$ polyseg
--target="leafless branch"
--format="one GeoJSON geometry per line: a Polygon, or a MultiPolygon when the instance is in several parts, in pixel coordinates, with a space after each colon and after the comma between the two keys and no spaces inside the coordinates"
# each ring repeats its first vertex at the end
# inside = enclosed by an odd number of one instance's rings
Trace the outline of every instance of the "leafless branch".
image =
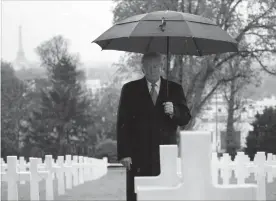
{"type": "Polygon", "coordinates": [[[232,53],[228,56],[223,59],[215,65],[215,69],[219,68],[221,65],[233,58],[239,54],[238,52],[234,52],[236,53],[232,53]]]}
{"type": "Polygon", "coordinates": [[[224,97],[228,103],[230,100],[228,97],[227,92],[226,90],[223,91],[224,95],[224,97]]]}
{"type": "Polygon", "coordinates": [[[236,7],[244,0],[238,0],[232,8],[231,7],[233,2],[234,4],[234,1],[231,1],[229,5],[229,8],[231,8],[229,11],[228,15],[227,16],[224,21],[224,28],[223,28],[226,32],[230,26],[230,24],[228,24],[229,21],[233,13],[236,9],[236,7]]]}
{"type": "Polygon", "coordinates": [[[197,72],[195,76],[193,76],[191,83],[194,83],[190,86],[192,87],[189,87],[187,92],[187,96],[190,96],[193,92],[195,85],[195,83],[198,78],[201,74],[201,71],[198,72],[198,74],[197,72]]]}
{"type": "Polygon", "coordinates": [[[274,70],[270,70],[268,66],[264,64],[263,63],[258,57],[253,54],[253,56],[257,61],[260,65],[264,71],[272,75],[276,76],[276,67],[275,65],[274,70]]]}
{"type": "Polygon", "coordinates": [[[191,13],[192,13],[192,0],[189,0],[188,12],[191,13]]]}
{"type": "MultiPolygon", "coordinates": [[[[235,10],[236,8],[243,0],[238,0],[234,6],[230,9],[229,14],[225,21],[225,24],[227,24],[230,18],[230,17],[235,10]]],[[[230,5],[231,8],[231,4],[235,1],[232,1],[230,5]]]]}
{"type": "Polygon", "coordinates": [[[181,12],[185,12],[184,1],[185,0],[181,0],[181,5],[180,6],[181,12]]]}
{"type": "Polygon", "coordinates": [[[197,3],[197,5],[195,10],[195,14],[198,14],[199,10],[200,4],[202,1],[203,0],[198,0],[197,3]]]}
{"type": "Polygon", "coordinates": [[[254,32],[247,32],[247,35],[254,35],[262,39],[263,39],[263,37],[269,38],[270,37],[274,37],[274,35],[270,34],[262,34],[254,32]]]}
{"type": "Polygon", "coordinates": [[[233,118],[233,122],[237,122],[240,118],[240,115],[235,118],[233,118]]]}
{"type": "Polygon", "coordinates": [[[224,78],[218,81],[216,84],[208,94],[204,97],[199,106],[199,108],[201,108],[211,96],[221,84],[226,83],[233,80],[234,79],[236,78],[234,77],[230,78],[224,78]]]}
{"type": "Polygon", "coordinates": [[[241,106],[241,100],[237,99],[235,101],[235,105],[233,109],[234,111],[238,110],[241,106]]]}
{"type": "Polygon", "coordinates": [[[258,23],[257,22],[271,11],[275,5],[275,0],[273,4],[269,9],[268,9],[264,12],[258,16],[249,23],[244,28],[236,38],[236,41],[240,42],[242,38],[245,34],[248,31],[255,26],[255,27],[257,26],[261,26],[257,24],[254,23],[258,23]]]}
{"type": "Polygon", "coordinates": [[[257,25],[252,25],[250,29],[262,28],[272,30],[276,30],[273,28],[276,28],[276,25],[272,25],[260,24],[255,24],[257,25]]]}

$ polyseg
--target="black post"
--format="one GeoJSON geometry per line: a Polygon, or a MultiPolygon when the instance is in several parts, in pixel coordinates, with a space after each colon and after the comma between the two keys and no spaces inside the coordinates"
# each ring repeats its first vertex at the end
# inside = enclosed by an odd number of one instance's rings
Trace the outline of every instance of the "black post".
{"type": "Polygon", "coordinates": [[[169,36],[167,36],[167,41],[166,39],[167,45],[166,43],[167,48],[166,52],[167,50],[167,67],[166,65],[167,69],[167,81],[166,85],[167,95],[167,99],[169,97],[168,86],[169,71],[169,60],[170,62],[169,53],[169,36]]]}

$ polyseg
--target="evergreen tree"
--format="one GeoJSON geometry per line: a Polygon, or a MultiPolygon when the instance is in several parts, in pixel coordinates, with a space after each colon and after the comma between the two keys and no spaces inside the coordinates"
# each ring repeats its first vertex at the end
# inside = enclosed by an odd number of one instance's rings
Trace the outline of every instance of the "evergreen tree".
{"type": "Polygon", "coordinates": [[[43,65],[46,66],[48,73],[48,77],[52,86],[41,91],[41,101],[39,109],[33,113],[30,119],[31,125],[30,134],[27,139],[28,142],[34,144],[43,150],[47,154],[57,155],[72,154],[76,153],[76,150],[70,148],[78,146],[82,146],[86,145],[87,135],[86,130],[91,120],[91,116],[89,110],[89,101],[83,87],[81,79],[82,72],[77,69],[78,62],[73,56],[68,53],[66,42],[62,37],[58,36],[46,42],[40,46],[37,49],[43,65]],[[56,52],[57,57],[52,56],[53,51],[49,51],[57,47],[60,50],[56,52]]]}
{"type": "Polygon", "coordinates": [[[15,72],[11,63],[6,62],[1,60],[1,155],[3,158],[9,155],[16,155],[20,150],[20,132],[22,129],[22,121],[26,115],[25,114],[27,111],[27,101],[26,96],[27,88],[25,84],[19,79],[15,76],[15,72]]]}
{"type": "Polygon", "coordinates": [[[255,115],[256,119],[252,124],[254,128],[254,130],[250,132],[246,139],[246,147],[245,149],[246,155],[247,153],[252,160],[257,151],[263,151],[267,153],[271,153],[276,154],[276,108],[270,107],[264,110],[263,114],[259,114],[255,115]]]}

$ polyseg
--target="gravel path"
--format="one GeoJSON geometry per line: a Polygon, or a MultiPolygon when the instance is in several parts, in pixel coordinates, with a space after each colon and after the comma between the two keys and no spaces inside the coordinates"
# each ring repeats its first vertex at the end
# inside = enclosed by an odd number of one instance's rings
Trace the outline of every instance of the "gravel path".
{"type": "Polygon", "coordinates": [[[108,200],[112,201],[113,200],[126,200],[125,191],[126,184],[125,179],[126,177],[124,169],[118,168],[115,169],[109,170],[107,174],[101,178],[100,179],[85,183],[76,187],[65,195],[59,197],[58,200],[89,200],[93,201],[108,200]]]}

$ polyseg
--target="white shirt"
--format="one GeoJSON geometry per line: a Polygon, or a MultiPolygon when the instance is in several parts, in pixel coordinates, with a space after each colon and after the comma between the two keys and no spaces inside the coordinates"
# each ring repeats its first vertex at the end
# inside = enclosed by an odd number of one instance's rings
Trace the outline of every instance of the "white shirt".
{"type": "MultiPolygon", "coordinates": [[[[159,77],[159,80],[154,84],[156,84],[155,89],[157,93],[157,97],[158,96],[160,89],[161,80],[159,77]]],[[[152,83],[148,81],[147,80],[148,89],[150,93],[152,87],[152,83]]]]}

